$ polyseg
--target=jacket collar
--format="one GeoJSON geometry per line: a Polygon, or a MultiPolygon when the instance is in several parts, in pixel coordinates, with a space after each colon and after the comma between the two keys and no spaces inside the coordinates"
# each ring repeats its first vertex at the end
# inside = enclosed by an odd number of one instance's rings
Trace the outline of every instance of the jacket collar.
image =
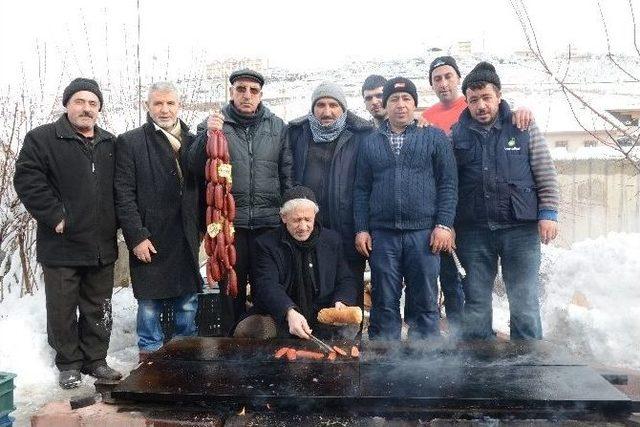
{"type": "MultiPolygon", "coordinates": [[[[159,130],[156,127],[157,125],[152,119],[148,113],[147,114],[147,120],[146,124],[148,124],[151,130],[155,131],[159,130]]],[[[189,133],[189,127],[182,119],[178,118],[179,123],[180,121],[181,128],[181,132],[184,134],[189,133]]]]}
{"type": "MultiPolygon", "coordinates": [[[[228,123],[237,124],[237,123],[231,116],[230,111],[231,107],[231,103],[227,103],[222,109],[222,112],[224,116],[224,122],[228,123]]],[[[260,103],[261,107],[264,111],[262,119],[263,120],[269,119],[270,117],[274,115],[262,102],[260,103]]],[[[205,122],[206,124],[206,119],[205,122]]]]}
{"type": "MultiPolygon", "coordinates": [[[[375,129],[376,132],[388,137],[392,133],[389,124],[389,120],[385,119],[379,127],[375,129]]],[[[409,135],[415,132],[417,128],[417,120],[415,120],[407,126],[403,132],[405,135],[409,135]]]]}
{"type": "MultiPolygon", "coordinates": [[[[512,113],[511,109],[508,104],[505,100],[501,100],[499,106],[498,115],[491,127],[500,130],[504,124],[511,121],[512,113]]],[[[487,132],[486,128],[485,128],[472,118],[467,106],[461,115],[460,120],[460,124],[464,126],[473,129],[482,133],[487,132]]]]}
{"type": "MultiPolygon", "coordinates": [[[[54,124],[55,128],[56,136],[61,139],[74,139],[79,140],[80,138],[70,123],[66,114],[64,112],[54,124]]],[[[101,128],[96,125],[94,128],[94,139],[95,143],[105,140],[113,138],[113,135],[101,128]]]]}

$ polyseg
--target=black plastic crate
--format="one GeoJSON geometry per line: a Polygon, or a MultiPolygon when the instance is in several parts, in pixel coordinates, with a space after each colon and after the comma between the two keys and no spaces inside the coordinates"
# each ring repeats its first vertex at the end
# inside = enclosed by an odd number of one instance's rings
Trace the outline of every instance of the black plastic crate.
{"type": "Polygon", "coordinates": [[[205,337],[216,337],[223,336],[222,321],[222,308],[220,294],[218,288],[205,293],[199,294],[198,311],[196,318],[196,322],[198,329],[198,335],[205,337]]]}
{"type": "MultiPolygon", "coordinates": [[[[196,316],[196,326],[198,330],[198,336],[211,337],[215,337],[222,336],[222,312],[220,295],[218,289],[212,289],[198,295],[198,308],[196,316]]],[[[160,317],[165,342],[169,341],[174,335],[174,315],[173,306],[165,302],[160,317]]]]}
{"type": "Polygon", "coordinates": [[[164,343],[168,342],[173,336],[175,327],[174,323],[174,314],[173,305],[166,300],[163,304],[163,308],[160,317],[160,321],[162,326],[162,330],[164,335],[164,343]]]}

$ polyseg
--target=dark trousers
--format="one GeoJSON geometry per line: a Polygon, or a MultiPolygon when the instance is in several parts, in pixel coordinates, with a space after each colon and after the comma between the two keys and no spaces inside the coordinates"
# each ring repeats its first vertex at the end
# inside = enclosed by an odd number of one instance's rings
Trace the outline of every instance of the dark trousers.
{"type": "Polygon", "coordinates": [[[43,265],[46,298],[48,343],[56,352],[55,363],[59,370],[90,368],[97,363],[105,360],[109,344],[112,322],[112,314],[111,299],[114,281],[114,263],[108,265],[93,267],[48,267],[43,265]]]}
{"type": "Polygon", "coordinates": [[[448,327],[452,335],[458,336],[461,330],[462,324],[462,319],[464,304],[464,295],[462,282],[459,276],[452,257],[448,254],[442,254],[440,261],[440,283],[444,299],[444,304],[448,327]]]}
{"type": "MultiPolygon", "coordinates": [[[[356,302],[358,307],[360,307],[364,314],[364,274],[366,266],[366,259],[364,258],[353,259],[347,258],[346,261],[349,269],[356,280],[356,284],[358,292],[356,302]]],[[[360,336],[363,328],[363,324],[362,322],[358,329],[358,336],[360,336]]]]}
{"type": "Polygon", "coordinates": [[[468,274],[463,282],[465,298],[464,313],[464,335],[466,339],[494,339],[492,327],[492,294],[499,260],[500,260],[510,311],[510,339],[542,339],[542,333],[539,303],[539,291],[540,243],[537,222],[505,229],[491,230],[487,228],[477,228],[457,230],[456,242],[459,249],[458,254],[468,274]]]}
{"type": "Polygon", "coordinates": [[[366,266],[366,261],[364,258],[358,259],[353,259],[347,258],[346,261],[348,267],[352,274],[355,278],[358,291],[357,298],[357,305],[363,309],[364,309],[364,274],[366,266]]]}
{"type": "Polygon", "coordinates": [[[232,298],[226,295],[226,280],[221,283],[221,295],[222,312],[221,325],[224,336],[230,336],[235,325],[243,316],[246,312],[247,294],[247,282],[250,281],[250,273],[253,261],[255,263],[255,255],[256,249],[255,240],[261,235],[273,229],[269,228],[250,229],[236,228],[235,233],[236,262],[235,269],[238,281],[238,294],[236,298],[232,298]]]}
{"type": "Polygon", "coordinates": [[[418,339],[439,337],[439,317],[437,301],[437,277],[439,269],[439,255],[431,253],[429,245],[431,229],[402,231],[388,230],[373,230],[372,235],[372,251],[370,255],[370,262],[372,277],[372,306],[370,314],[369,339],[389,339],[400,340],[402,321],[400,314],[400,300],[404,279],[405,283],[407,323],[409,327],[409,337],[418,339]]]}

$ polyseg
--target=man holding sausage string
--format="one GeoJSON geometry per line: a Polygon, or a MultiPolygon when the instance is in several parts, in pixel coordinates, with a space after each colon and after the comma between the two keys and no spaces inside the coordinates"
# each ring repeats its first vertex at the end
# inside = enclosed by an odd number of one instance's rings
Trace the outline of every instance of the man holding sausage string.
{"type": "Polygon", "coordinates": [[[221,130],[228,141],[233,182],[232,193],[235,199],[237,212],[234,222],[237,259],[235,267],[238,280],[238,296],[234,298],[222,295],[222,325],[225,334],[229,334],[235,324],[246,313],[247,293],[247,282],[255,259],[256,239],[261,235],[279,226],[280,221],[279,214],[282,192],[291,186],[291,156],[289,148],[284,139],[285,123],[262,103],[264,77],[254,70],[242,69],[230,74],[230,102],[198,126],[198,134],[189,154],[189,164],[192,171],[203,182],[206,157],[207,130],[221,130]]]}

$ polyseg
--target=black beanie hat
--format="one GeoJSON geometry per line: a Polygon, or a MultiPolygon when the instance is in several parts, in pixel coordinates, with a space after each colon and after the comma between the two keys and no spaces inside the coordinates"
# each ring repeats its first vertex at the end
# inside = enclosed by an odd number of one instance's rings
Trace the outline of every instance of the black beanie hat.
{"type": "Polygon", "coordinates": [[[388,81],[382,76],[373,74],[368,76],[364,81],[361,90],[362,95],[364,96],[364,90],[372,90],[383,86],[388,81]]]}
{"type": "Polygon", "coordinates": [[[410,94],[413,98],[416,106],[418,105],[418,97],[416,87],[414,83],[410,80],[406,78],[402,77],[396,77],[391,79],[386,82],[383,88],[383,108],[386,108],[387,101],[390,96],[394,93],[401,92],[405,92],[410,94]]]}
{"type": "Polygon", "coordinates": [[[432,79],[432,74],[434,69],[441,66],[448,65],[452,67],[456,72],[459,78],[461,75],[456,62],[454,58],[450,56],[441,56],[434,59],[431,63],[429,71],[429,81],[431,85],[433,84],[432,79]]]}
{"type": "Polygon", "coordinates": [[[103,102],[103,97],[97,82],[95,80],[86,78],[77,78],[70,82],[68,86],[64,89],[62,101],[63,106],[67,107],[66,106],[69,100],[76,92],[83,91],[88,91],[94,93],[98,98],[100,103],[99,110],[100,112],[102,110],[103,102]]]}
{"type": "Polygon", "coordinates": [[[464,79],[462,85],[462,91],[466,96],[466,90],[468,86],[474,83],[483,82],[492,84],[499,90],[501,89],[501,85],[499,77],[496,72],[495,67],[491,64],[485,61],[478,63],[464,79]]]}
{"type": "Polygon", "coordinates": [[[283,205],[287,202],[294,199],[307,199],[313,202],[317,205],[317,201],[314,192],[310,188],[303,186],[294,186],[284,192],[282,201],[283,205]]]}

